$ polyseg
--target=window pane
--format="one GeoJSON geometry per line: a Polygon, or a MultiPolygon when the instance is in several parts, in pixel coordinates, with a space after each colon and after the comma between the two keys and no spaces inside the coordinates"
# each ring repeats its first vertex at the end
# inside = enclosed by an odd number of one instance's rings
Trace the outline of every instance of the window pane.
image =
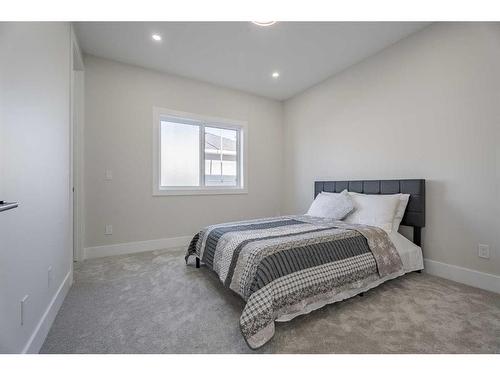
{"type": "Polygon", "coordinates": [[[204,149],[205,155],[205,186],[237,186],[237,139],[238,133],[236,130],[232,130],[209,127],[205,127],[205,145],[204,149]]]}
{"type": "Polygon", "coordinates": [[[161,186],[189,186],[191,187],[200,185],[199,154],[200,141],[199,132],[199,127],[195,125],[190,125],[165,121],[161,121],[161,167],[160,171],[161,177],[161,186]]]}

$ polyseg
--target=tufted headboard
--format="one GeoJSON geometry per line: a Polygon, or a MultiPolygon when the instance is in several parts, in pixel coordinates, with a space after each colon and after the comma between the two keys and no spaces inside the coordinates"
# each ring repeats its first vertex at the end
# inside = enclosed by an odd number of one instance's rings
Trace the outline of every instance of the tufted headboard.
{"type": "Polygon", "coordinates": [[[412,226],[414,230],[413,238],[413,242],[420,246],[421,244],[421,228],[425,226],[425,179],[404,179],[400,180],[364,180],[342,181],[315,181],[314,186],[314,198],[323,191],[328,192],[340,192],[346,189],[350,191],[367,194],[395,194],[399,193],[410,194],[409,201],[401,225],[412,226]]]}

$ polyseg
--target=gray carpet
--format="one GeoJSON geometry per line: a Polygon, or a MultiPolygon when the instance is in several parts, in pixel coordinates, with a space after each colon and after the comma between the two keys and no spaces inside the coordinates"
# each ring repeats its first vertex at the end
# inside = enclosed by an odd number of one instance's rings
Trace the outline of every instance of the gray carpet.
{"type": "Polygon", "coordinates": [[[275,337],[260,350],[252,351],[246,345],[239,331],[239,317],[244,305],[240,298],[222,286],[214,274],[205,267],[198,269],[184,264],[183,251],[179,249],[97,259],[76,264],[74,276],[75,282],[61,308],[42,348],[41,353],[297,353],[500,353],[500,295],[470,287],[425,274],[413,273],[386,283],[360,297],[331,305],[286,323],[277,323],[275,337]]]}

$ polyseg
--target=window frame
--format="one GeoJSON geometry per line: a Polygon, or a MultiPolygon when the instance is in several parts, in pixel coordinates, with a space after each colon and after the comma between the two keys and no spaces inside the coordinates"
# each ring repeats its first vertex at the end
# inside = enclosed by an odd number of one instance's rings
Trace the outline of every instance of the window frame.
{"type": "Polygon", "coordinates": [[[179,111],[158,107],[153,107],[153,179],[152,177],[153,196],[189,195],[236,194],[248,194],[247,161],[247,144],[248,134],[247,123],[244,121],[221,118],[179,111]],[[200,130],[199,154],[200,160],[199,166],[200,186],[195,187],[191,186],[179,186],[167,187],[161,186],[161,120],[165,120],[176,121],[199,126],[200,130]],[[205,127],[214,127],[238,131],[237,142],[237,181],[237,186],[205,186],[205,159],[204,155],[205,133],[205,127]]]}

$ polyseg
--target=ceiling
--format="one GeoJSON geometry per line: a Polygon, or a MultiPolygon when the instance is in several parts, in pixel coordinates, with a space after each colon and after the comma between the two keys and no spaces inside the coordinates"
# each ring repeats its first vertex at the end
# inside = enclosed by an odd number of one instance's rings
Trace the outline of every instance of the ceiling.
{"type": "Polygon", "coordinates": [[[287,99],[379,51],[429,24],[422,22],[279,22],[267,27],[258,26],[250,22],[84,22],[76,24],[76,31],[81,47],[85,53],[139,66],[203,81],[279,100],[287,99]],[[162,40],[158,42],[151,40],[154,33],[161,35],[162,40]],[[279,78],[273,78],[272,73],[278,71],[279,78]]]}

